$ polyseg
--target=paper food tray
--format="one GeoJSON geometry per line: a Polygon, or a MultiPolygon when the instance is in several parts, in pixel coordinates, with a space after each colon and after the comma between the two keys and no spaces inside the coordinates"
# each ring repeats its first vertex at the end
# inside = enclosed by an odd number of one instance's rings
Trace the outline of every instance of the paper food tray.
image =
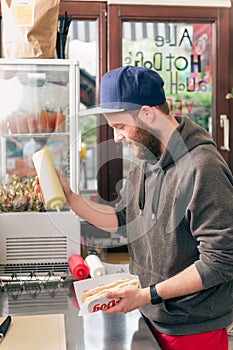
{"type": "MultiPolygon", "coordinates": [[[[105,310],[115,305],[118,301],[118,299],[113,299],[105,298],[103,295],[98,298],[92,299],[88,301],[82,302],[82,297],[83,293],[91,289],[111,283],[120,280],[131,279],[137,279],[138,283],[138,287],[140,285],[139,281],[138,276],[127,273],[116,273],[88,279],[80,281],[76,281],[73,283],[80,310],[79,312],[79,316],[83,316],[89,314],[99,311],[105,310]]],[[[114,289],[117,290],[117,287],[114,289]]]]}

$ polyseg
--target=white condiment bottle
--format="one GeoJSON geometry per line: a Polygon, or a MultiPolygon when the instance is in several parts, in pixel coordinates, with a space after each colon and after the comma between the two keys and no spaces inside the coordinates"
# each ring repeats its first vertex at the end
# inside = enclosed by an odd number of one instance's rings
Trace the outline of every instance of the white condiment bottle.
{"type": "Polygon", "coordinates": [[[65,196],[54,166],[51,154],[49,149],[46,147],[36,152],[32,157],[33,162],[36,170],[43,195],[44,199],[45,207],[55,210],[60,211],[60,210],[66,201],[66,197],[65,196]]]}
{"type": "Polygon", "coordinates": [[[85,260],[86,264],[89,266],[90,270],[90,276],[92,277],[96,277],[101,276],[106,274],[106,270],[105,267],[102,262],[97,255],[91,254],[87,256],[85,260]]]}

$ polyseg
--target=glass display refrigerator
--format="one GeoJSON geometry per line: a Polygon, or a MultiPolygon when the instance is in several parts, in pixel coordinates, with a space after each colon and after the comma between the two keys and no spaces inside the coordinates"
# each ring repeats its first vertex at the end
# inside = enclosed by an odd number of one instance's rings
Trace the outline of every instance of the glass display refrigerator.
{"type": "Polygon", "coordinates": [[[34,193],[33,183],[36,175],[32,157],[35,152],[46,146],[50,149],[55,167],[65,176],[73,190],[77,192],[79,177],[79,157],[80,143],[78,112],[80,90],[78,62],[65,59],[0,59],[0,207],[0,279],[29,280],[51,278],[51,276],[63,276],[68,273],[68,259],[71,254],[80,254],[80,220],[70,209],[63,208],[59,212],[47,209],[34,193]]]}

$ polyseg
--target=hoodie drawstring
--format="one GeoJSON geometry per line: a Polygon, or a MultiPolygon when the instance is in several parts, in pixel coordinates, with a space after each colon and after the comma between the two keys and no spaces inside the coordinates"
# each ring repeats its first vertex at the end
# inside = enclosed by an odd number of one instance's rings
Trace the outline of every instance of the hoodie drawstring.
{"type": "Polygon", "coordinates": [[[164,172],[162,168],[160,167],[158,170],[158,172],[156,180],[157,180],[155,186],[154,193],[152,199],[152,220],[157,220],[159,203],[161,191],[162,186],[164,178],[164,172]]]}
{"type": "MultiPolygon", "coordinates": [[[[157,172],[157,174],[156,179],[157,179],[154,190],[154,193],[152,197],[151,210],[152,208],[152,220],[156,219],[157,221],[157,215],[159,204],[159,200],[161,192],[161,190],[164,178],[164,172],[162,168],[158,166],[158,168],[153,171],[153,172],[157,172]]],[[[145,171],[145,167],[144,165],[141,175],[140,179],[139,200],[138,204],[139,206],[139,214],[142,215],[145,206],[146,186],[146,179],[152,174],[152,170],[146,173],[145,171]]]]}
{"type": "Polygon", "coordinates": [[[145,170],[145,165],[142,170],[142,173],[140,178],[140,182],[139,197],[139,213],[141,216],[145,205],[145,183],[146,179],[145,170]]]}

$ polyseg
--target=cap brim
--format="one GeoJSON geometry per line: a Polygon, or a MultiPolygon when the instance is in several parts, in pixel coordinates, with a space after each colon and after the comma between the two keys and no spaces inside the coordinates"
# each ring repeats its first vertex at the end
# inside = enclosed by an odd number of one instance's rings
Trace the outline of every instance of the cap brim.
{"type": "Polygon", "coordinates": [[[125,109],[114,109],[98,107],[94,107],[96,108],[92,108],[82,111],[79,112],[79,116],[85,116],[94,115],[105,114],[116,113],[125,111],[125,109]]]}
{"type": "Polygon", "coordinates": [[[110,114],[122,112],[136,109],[141,108],[141,105],[135,104],[136,103],[124,102],[111,102],[107,103],[104,103],[98,106],[93,107],[83,111],[80,111],[79,115],[82,116],[94,115],[105,114],[110,114]]]}

